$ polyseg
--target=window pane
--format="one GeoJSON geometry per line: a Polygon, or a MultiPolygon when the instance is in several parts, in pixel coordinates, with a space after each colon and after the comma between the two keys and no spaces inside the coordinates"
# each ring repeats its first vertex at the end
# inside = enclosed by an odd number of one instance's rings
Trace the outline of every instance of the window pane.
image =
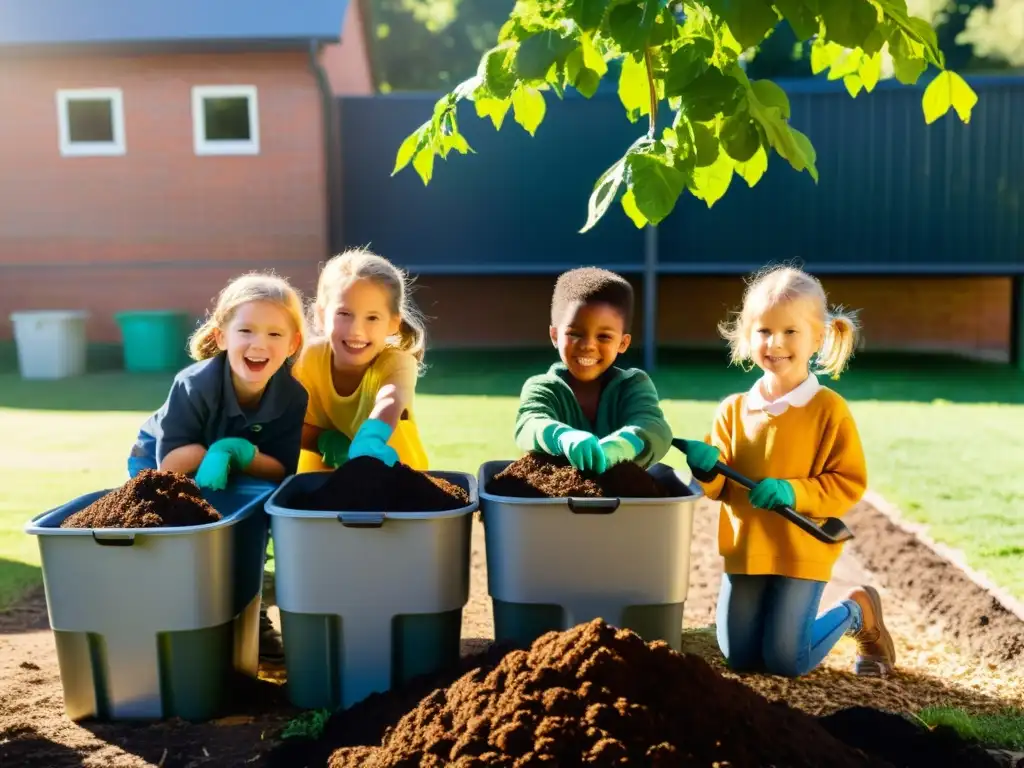
{"type": "Polygon", "coordinates": [[[113,111],[112,102],[108,99],[74,99],[67,102],[69,138],[71,142],[114,142],[113,111]]]}
{"type": "Polygon", "coordinates": [[[204,98],[204,107],[206,134],[205,138],[209,141],[226,140],[233,141],[246,141],[251,139],[249,116],[249,101],[246,96],[238,97],[214,98],[204,98]]]}

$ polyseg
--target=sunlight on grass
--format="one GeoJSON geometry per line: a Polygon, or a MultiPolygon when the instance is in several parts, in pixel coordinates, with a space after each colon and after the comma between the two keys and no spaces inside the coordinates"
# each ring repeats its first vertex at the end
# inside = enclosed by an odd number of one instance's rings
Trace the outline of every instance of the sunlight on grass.
{"type": "Polygon", "coordinates": [[[1012,750],[1024,750],[1024,711],[1011,709],[1002,714],[984,715],[972,715],[958,708],[938,707],[929,707],[918,713],[918,717],[929,726],[950,726],[963,738],[991,747],[1012,750]]]}

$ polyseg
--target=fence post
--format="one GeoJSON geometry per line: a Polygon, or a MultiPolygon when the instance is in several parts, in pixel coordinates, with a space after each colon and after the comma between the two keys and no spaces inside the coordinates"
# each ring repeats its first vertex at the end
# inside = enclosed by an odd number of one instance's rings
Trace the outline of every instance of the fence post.
{"type": "Polygon", "coordinates": [[[650,374],[656,369],[657,325],[658,263],[658,238],[657,227],[645,225],[643,290],[644,304],[644,325],[643,329],[644,349],[644,368],[650,374]]]}
{"type": "Polygon", "coordinates": [[[1011,366],[1024,373],[1024,276],[1017,275],[1011,278],[1010,359],[1011,366]]]}

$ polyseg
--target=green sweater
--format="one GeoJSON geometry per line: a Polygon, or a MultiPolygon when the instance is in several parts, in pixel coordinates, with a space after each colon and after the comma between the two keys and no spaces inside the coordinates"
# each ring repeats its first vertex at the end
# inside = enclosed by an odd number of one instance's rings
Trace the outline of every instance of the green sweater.
{"type": "Polygon", "coordinates": [[[515,431],[516,444],[522,451],[542,451],[552,455],[561,454],[553,436],[559,426],[588,431],[600,439],[620,429],[627,430],[644,441],[644,448],[634,461],[645,468],[663,459],[670,449],[672,432],[660,407],[658,394],[649,376],[641,369],[633,368],[628,370],[613,366],[605,374],[605,383],[599,400],[596,420],[593,424],[586,416],[564,376],[568,375],[566,366],[558,361],[546,373],[530,377],[522,387],[515,431]]]}

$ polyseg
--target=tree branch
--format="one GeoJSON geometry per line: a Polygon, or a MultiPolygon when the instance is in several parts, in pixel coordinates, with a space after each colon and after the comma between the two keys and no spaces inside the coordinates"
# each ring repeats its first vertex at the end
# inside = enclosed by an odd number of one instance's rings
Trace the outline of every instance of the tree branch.
{"type": "Polygon", "coordinates": [[[658,103],[656,85],[653,70],[653,66],[650,48],[645,48],[645,60],[650,96],[649,126],[648,131],[648,138],[654,139],[656,132],[656,127],[658,103]]]}

